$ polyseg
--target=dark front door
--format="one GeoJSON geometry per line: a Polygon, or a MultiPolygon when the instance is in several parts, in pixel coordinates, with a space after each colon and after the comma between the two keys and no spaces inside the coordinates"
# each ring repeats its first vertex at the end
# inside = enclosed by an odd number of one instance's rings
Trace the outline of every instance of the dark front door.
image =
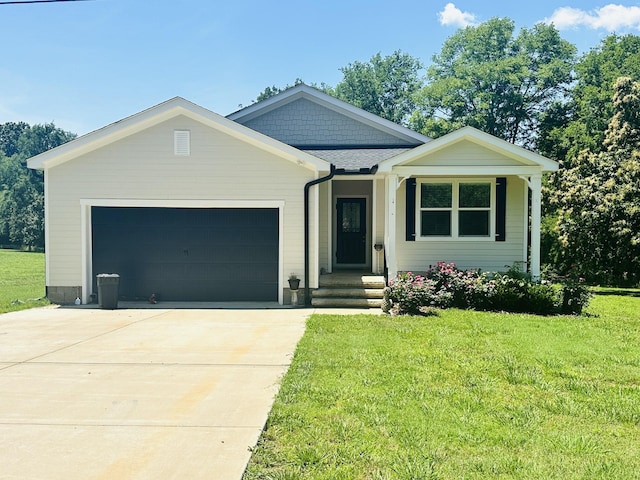
{"type": "Polygon", "coordinates": [[[337,247],[336,255],[338,264],[366,264],[366,198],[337,198],[337,247]]]}

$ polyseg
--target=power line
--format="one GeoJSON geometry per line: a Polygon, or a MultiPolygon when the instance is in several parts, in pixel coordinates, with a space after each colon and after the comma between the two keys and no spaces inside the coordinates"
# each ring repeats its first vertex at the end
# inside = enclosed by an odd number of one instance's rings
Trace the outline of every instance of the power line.
{"type": "Polygon", "coordinates": [[[70,2],[85,1],[93,1],[91,0],[24,0],[20,1],[0,1],[0,5],[11,5],[24,4],[47,3],[70,2]]]}

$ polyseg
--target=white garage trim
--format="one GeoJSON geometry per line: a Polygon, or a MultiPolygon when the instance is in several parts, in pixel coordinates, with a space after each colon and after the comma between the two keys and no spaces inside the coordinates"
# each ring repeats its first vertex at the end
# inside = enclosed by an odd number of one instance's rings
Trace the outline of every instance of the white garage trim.
{"type": "Polygon", "coordinates": [[[51,246],[49,221],[50,217],[50,210],[48,198],[49,184],[49,171],[45,170],[43,173],[44,187],[44,228],[45,261],[45,286],[47,287],[51,285],[50,278],[51,273],[50,260],[50,256],[49,252],[51,252],[50,245],[51,246]]]}
{"type": "Polygon", "coordinates": [[[284,211],[285,201],[281,200],[270,201],[252,200],[243,201],[239,200],[180,200],[166,199],[162,200],[148,199],[80,199],[81,212],[82,278],[82,303],[88,303],[93,284],[92,257],[93,257],[91,231],[91,207],[146,207],[169,208],[204,208],[208,209],[221,208],[251,208],[256,209],[261,208],[278,209],[279,213],[278,264],[278,303],[283,305],[283,296],[284,276],[283,272],[284,262],[283,240],[284,232],[284,211]]]}

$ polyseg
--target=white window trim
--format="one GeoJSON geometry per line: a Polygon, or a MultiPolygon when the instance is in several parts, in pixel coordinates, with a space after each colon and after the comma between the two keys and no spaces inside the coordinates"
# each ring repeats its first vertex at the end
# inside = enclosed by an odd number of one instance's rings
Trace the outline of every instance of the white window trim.
{"type": "MultiPolygon", "coordinates": [[[[415,216],[416,233],[415,237],[416,241],[438,242],[439,241],[455,241],[470,242],[495,241],[496,194],[496,182],[495,178],[480,177],[476,178],[458,178],[454,179],[444,178],[418,178],[416,183],[415,216]],[[489,236],[459,236],[458,231],[459,227],[458,214],[460,210],[459,205],[459,185],[462,183],[490,183],[491,189],[489,224],[489,236]],[[451,228],[451,235],[443,236],[421,236],[421,213],[423,210],[421,207],[421,184],[451,184],[452,186],[451,228]]],[[[463,211],[474,210],[470,208],[464,208],[463,211]]]]}

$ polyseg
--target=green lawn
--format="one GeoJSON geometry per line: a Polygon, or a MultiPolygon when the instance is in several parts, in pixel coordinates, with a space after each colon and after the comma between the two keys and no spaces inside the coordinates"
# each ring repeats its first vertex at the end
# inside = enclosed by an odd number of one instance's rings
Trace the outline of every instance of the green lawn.
{"type": "Polygon", "coordinates": [[[50,302],[44,298],[45,292],[45,262],[43,253],[26,252],[13,250],[0,249],[0,313],[46,305],[50,302]]]}
{"type": "Polygon", "coordinates": [[[427,318],[365,315],[340,316],[312,315],[265,427],[243,479],[527,479],[640,479],[640,291],[608,292],[594,297],[585,317],[547,317],[451,310],[427,318]]]}

